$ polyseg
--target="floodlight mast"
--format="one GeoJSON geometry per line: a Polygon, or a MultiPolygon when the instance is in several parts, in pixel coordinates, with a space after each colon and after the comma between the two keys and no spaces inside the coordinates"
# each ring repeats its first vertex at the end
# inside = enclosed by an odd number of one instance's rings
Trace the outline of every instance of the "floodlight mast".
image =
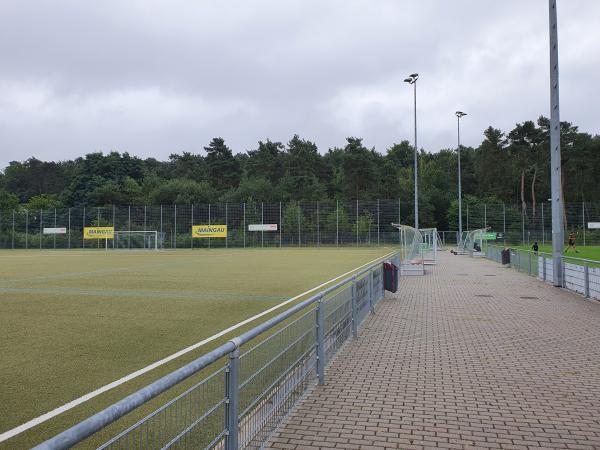
{"type": "Polygon", "coordinates": [[[563,202],[561,191],[562,180],[561,167],[560,124],[559,78],[558,36],[557,29],[557,11],[556,0],[549,0],[550,68],[550,86],[551,108],[550,139],[551,165],[551,187],[552,209],[552,235],[553,257],[553,286],[563,286],[563,262],[562,258],[564,247],[563,202]]]}
{"type": "Polygon", "coordinates": [[[409,84],[413,85],[414,91],[414,217],[415,229],[419,229],[419,219],[418,196],[418,163],[417,126],[417,81],[419,77],[419,73],[413,73],[403,81],[409,84]]]}
{"type": "Polygon", "coordinates": [[[461,175],[461,164],[460,151],[461,147],[460,136],[460,119],[468,114],[458,110],[455,114],[457,117],[457,138],[458,142],[457,149],[458,169],[457,167],[458,175],[458,213],[459,231],[459,235],[462,239],[462,231],[463,233],[462,224],[462,198],[461,175]]]}

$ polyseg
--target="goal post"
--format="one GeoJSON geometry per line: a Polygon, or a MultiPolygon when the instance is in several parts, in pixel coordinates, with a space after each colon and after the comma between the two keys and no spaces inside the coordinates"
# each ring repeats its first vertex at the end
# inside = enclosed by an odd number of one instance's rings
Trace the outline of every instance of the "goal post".
{"type": "Polygon", "coordinates": [[[162,241],[159,234],[156,230],[150,231],[114,231],[113,249],[136,249],[157,250],[162,247],[162,241]]]}
{"type": "Polygon", "coordinates": [[[423,242],[422,240],[423,259],[425,265],[433,265],[437,264],[437,252],[442,249],[439,248],[440,242],[437,230],[437,228],[425,228],[419,230],[422,236],[423,242]]]}

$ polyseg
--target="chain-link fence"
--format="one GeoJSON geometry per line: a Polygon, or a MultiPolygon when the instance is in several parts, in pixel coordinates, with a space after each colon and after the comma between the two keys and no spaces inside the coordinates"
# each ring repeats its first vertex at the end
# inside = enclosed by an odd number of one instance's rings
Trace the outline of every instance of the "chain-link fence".
{"type": "MultiPolygon", "coordinates": [[[[507,243],[518,244],[531,244],[536,241],[540,244],[550,244],[552,240],[552,208],[550,202],[544,202],[536,205],[528,204],[524,206],[497,204],[487,204],[467,205],[463,209],[466,216],[463,220],[467,230],[490,227],[490,231],[500,232],[504,234],[504,238],[507,243]]],[[[566,230],[576,232],[578,245],[600,245],[600,229],[590,229],[590,224],[600,224],[600,204],[583,202],[581,203],[567,203],[564,208],[563,221],[566,230]]]]}
{"type": "MultiPolygon", "coordinates": [[[[269,203],[228,203],[187,205],[83,207],[31,211],[23,208],[0,211],[0,248],[5,249],[60,249],[113,247],[111,243],[100,240],[84,240],[83,228],[93,226],[112,226],[118,232],[156,231],[160,248],[264,247],[285,246],[345,246],[400,245],[400,233],[391,223],[412,223],[411,204],[395,200],[375,200],[371,201],[336,201],[269,203]],[[192,238],[192,225],[227,225],[228,230],[225,238],[192,238]],[[277,225],[269,230],[250,231],[251,225],[277,225]]],[[[505,242],[527,244],[537,241],[542,244],[551,242],[551,203],[521,206],[498,204],[465,204],[463,210],[465,231],[489,227],[492,231],[504,233],[505,242]]],[[[567,230],[577,232],[579,245],[600,245],[600,229],[589,229],[588,223],[600,223],[600,203],[568,203],[565,207],[564,221],[567,230]]],[[[457,244],[457,235],[452,222],[448,232],[434,223],[425,225],[441,229],[440,236],[444,244],[457,244]]],[[[134,234],[130,234],[126,241],[119,243],[119,248],[138,248],[134,234]]]]}

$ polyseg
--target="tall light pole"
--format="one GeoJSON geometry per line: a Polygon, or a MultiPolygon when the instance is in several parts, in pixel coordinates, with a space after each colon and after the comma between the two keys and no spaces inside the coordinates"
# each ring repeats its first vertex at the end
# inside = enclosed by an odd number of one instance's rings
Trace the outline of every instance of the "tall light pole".
{"type": "Polygon", "coordinates": [[[410,84],[414,86],[414,215],[415,229],[419,229],[419,220],[418,197],[418,164],[417,127],[417,90],[416,90],[419,74],[413,72],[410,76],[403,81],[410,84]]]}
{"type": "Polygon", "coordinates": [[[550,86],[551,108],[550,138],[551,164],[551,187],[552,209],[552,234],[553,256],[553,285],[562,287],[563,281],[563,262],[562,258],[564,246],[563,211],[563,202],[561,196],[562,175],[561,170],[560,121],[559,94],[559,72],[558,49],[557,17],[556,0],[549,0],[550,67],[550,86]]]}
{"type": "Polygon", "coordinates": [[[462,197],[461,174],[461,162],[460,151],[461,147],[460,138],[460,119],[468,114],[458,110],[455,114],[457,118],[457,129],[458,143],[457,147],[458,167],[458,213],[459,235],[459,239],[463,240],[462,239],[462,235],[463,231],[462,226],[462,197]]]}

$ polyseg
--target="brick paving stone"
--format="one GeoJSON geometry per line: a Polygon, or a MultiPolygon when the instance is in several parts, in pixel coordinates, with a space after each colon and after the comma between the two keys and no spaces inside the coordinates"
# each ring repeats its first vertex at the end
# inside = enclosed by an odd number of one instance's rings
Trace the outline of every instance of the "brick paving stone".
{"type": "Polygon", "coordinates": [[[363,323],[357,339],[352,339],[326,369],[326,385],[315,387],[294,409],[268,444],[273,449],[344,448],[348,449],[405,448],[497,448],[514,449],[537,448],[600,448],[600,305],[489,261],[440,252],[437,267],[428,267],[425,277],[401,277],[399,292],[381,301],[375,314],[363,323]]]}

